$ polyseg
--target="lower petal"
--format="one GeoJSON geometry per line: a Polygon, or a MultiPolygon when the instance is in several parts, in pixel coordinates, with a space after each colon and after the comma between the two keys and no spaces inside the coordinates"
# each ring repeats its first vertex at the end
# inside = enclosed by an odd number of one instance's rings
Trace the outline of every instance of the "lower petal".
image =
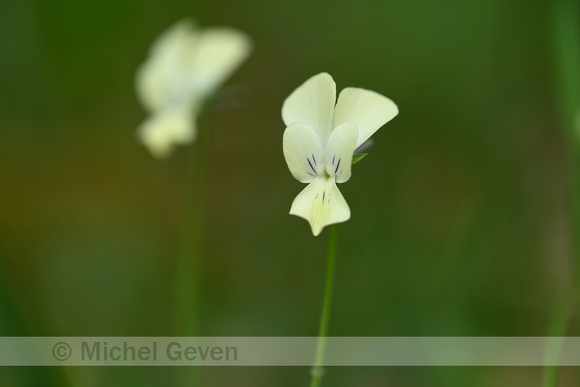
{"type": "Polygon", "coordinates": [[[138,135],[141,140],[155,157],[160,158],[164,158],[170,155],[177,144],[186,144],[193,141],[196,133],[190,113],[188,109],[167,109],[167,110],[156,113],[146,120],[138,129],[138,135]]]}
{"type": "Polygon", "coordinates": [[[290,210],[290,214],[302,217],[309,221],[314,236],[319,235],[323,228],[328,225],[336,223],[344,222],[350,218],[350,210],[344,198],[336,185],[334,177],[319,176],[306,187],[295,199],[290,210]]]}

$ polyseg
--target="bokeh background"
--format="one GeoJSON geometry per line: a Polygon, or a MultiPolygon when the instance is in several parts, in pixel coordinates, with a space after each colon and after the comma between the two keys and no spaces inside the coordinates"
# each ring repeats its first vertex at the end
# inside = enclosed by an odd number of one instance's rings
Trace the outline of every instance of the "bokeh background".
{"type": "MultiPolygon", "coordinates": [[[[213,113],[202,297],[202,334],[209,336],[316,336],[323,290],[327,231],[314,238],[305,220],[287,215],[292,201],[304,186],[291,177],[282,154],[281,102],[305,79],[324,70],[333,75],[339,89],[350,86],[372,89],[395,100],[401,114],[376,133],[369,156],[353,167],[353,178],[341,188],[352,210],[352,219],[339,227],[339,250],[330,335],[339,336],[547,336],[555,305],[570,285],[574,268],[564,137],[558,117],[549,0],[284,1],[280,0],[206,1],[3,0],[0,7],[0,336],[172,336],[172,284],[183,211],[187,200],[186,179],[190,147],[181,147],[169,160],[156,161],[137,140],[135,130],[146,115],[134,93],[134,75],[154,38],[177,20],[190,16],[202,26],[231,25],[251,35],[255,45],[253,54],[221,91],[236,98],[235,108],[213,113]]],[[[323,386],[541,386],[543,369],[531,367],[397,368],[329,368],[323,386]]],[[[59,368],[0,369],[0,384],[10,386],[48,385],[65,373],[73,386],[145,386],[172,385],[173,368],[59,368]]],[[[204,368],[203,386],[307,386],[307,367],[239,368],[204,368]]],[[[561,370],[561,386],[579,384],[577,368],[561,370]]],[[[565,333],[578,336],[576,328],[565,333]]]]}

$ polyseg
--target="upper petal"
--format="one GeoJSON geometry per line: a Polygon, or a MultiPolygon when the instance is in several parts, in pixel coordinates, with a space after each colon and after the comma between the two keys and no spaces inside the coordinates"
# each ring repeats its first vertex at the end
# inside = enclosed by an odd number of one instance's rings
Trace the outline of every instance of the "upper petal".
{"type": "Polygon", "coordinates": [[[183,103],[189,99],[192,93],[191,82],[191,75],[192,67],[191,56],[197,45],[198,34],[191,22],[185,20],[175,24],[157,38],[152,45],[149,56],[143,64],[138,68],[135,81],[137,94],[144,106],[150,111],[162,109],[170,105],[183,103]]]}
{"type": "Polygon", "coordinates": [[[358,131],[356,125],[349,123],[343,123],[332,131],[328,140],[324,154],[325,156],[325,164],[326,170],[329,176],[336,176],[336,183],[342,183],[350,179],[351,173],[352,158],[355,149],[358,136],[358,131]]]}
{"type": "Polygon", "coordinates": [[[310,78],[306,81],[287,97],[283,104],[282,111],[282,119],[287,126],[295,122],[302,122],[311,126],[319,135],[321,139],[321,143],[324,145],[330,134],[335,103],[336,101],[336,87],[335,83],[330,75],[326,73],[321,73],[310,78]]]}
{"type": "Polygon", "coordinates": [[[295,199],[290,210],[290,214],[302,217],[310,223],[313,235],[318,236],[324,227],[331,224],[343,222],[350,218],[350,210],[343,196],[336,186],[334,178],[326,176],[319,176],[302,191],[295,199]]]}
{"type": "Polygon", "coordinates": [[[343,123],[348,122],[356,124],[359,132],[356,147],[360,146],[363,143],[383,125],[398,114],[398,108],[392,100],[373,91],[357,88],[345,88],[339,95],[334,114],[333,126],[335,127],[343,123]]]}
{"type": "Polygon", "coordinates": [[[165,56],[179,48],[182,42],[197,33],[197,28],[194,22],[188,19],[182,19],[168,28],[155,39],[151,45],[149,54],[152,56],[165,56]]]}
{"type": "Polygon", "coordinates": [[[192,142],[196,134],[195,126],[190,114],[189,109],[184,108],[178,109],[168,109],[157,112],[147,119],[138,129],[138,135],[140,139],[154,156],[158,158],[164,158],[170,155],[177,144],[184,144],[192,142]]]}
{"type": "Polygon", "coordinates": [[[199,37],[197,49],[193,53],[192,60],[194,72],[193,73],[193,85],[198,93],[204,97],[214,92],[241,64],[250,54],[252,47],[252,43],[249,37],[244,33],[232,28],[219,28],[215,27],[202,30],[199,37]]]}
{"type": "Polygon", "coordinates": [[[318,174],[323,171],[323,152],[318,135],[314,131],[311,127],[303,123],[294,123],[285,130],[283,138],[283,151],[288,166],[293,176],[301,182],[306,183],[313,181],[318,174]]]}

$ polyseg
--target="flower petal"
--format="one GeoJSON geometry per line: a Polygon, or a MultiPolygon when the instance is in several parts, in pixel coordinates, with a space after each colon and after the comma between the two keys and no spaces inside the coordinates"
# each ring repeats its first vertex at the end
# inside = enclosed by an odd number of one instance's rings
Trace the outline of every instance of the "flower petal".
{"type": "Polygon", "coordinates": [[[326,171],[329,176],[335,176],[337,183],[342,183],[350,179],[351,173],[352,158],[355,149],[358,136],[358,130],[355,124],[349,123],[343,123],[332,131],[328,140],[325,151],[325,163],[326,171]]]}
{"type": "Polygon", "coordinates": [[[138,130],[138,135],[141,140],[155,157],[160,158],[164,158],[170,155],[177,144],[187,144],[194,140],[196,133],[196,129],[188,109],[184,108],[180,109],[169,109],[163,110],[153,115],[142,124],[138,130]]]}
{"type": "Polygon", "coordinates": [[[191,22],[184,20],[171,27],[155,40],[151,48],[149,57],[139,68],[136,74],[136,88],[138,96],[145,107],[152,112],[165,108],[173,104],[185,103],[191,97],[192,91],[190,78],[192,69],[191,54],[197,45],[198,34],[191,22]]]}
{"type": "Polygon", "coordinates": [[[150,56],[159,55],[163,56],[168,54],[168,52],[174,51],[176,46],[179,46],[181,41],[192,35],[197,29],[196,23],[188,19],[182,19],[168,28],[155,39],[151,45],[150,50],[150,56]]]}
{"type": "Polygon", "coordinates": [[[249,55],[252,48],[252,44],[250,38],[245,34],[237,30],[230,28],[208,28],[201,31],[197,48],[194,52],[192,58],[194,74],[193,83],[197,93],[204,97],[214,92],[240,65],[249,55]]]}
{"type": "Polygon", "coordinates": [[[314,180],[318,174],[322,172],[324,167],[323,162],[323,152],[318,135],[315,132],[311,127],[303,123],[294,123],[285,130],[283,138],[283,151],[288,166],[293,176],[301,182],[308,183],[314,180]]]}
{"type": "Polygon", "coordinates": [[[328,225],[336,223],[344,222],[350,218],[350,210],[344,198],[336,185],[334,178],[323,176],[319,176],[302,191],[294,200],[291,207],[290,214],[302,217],[309,222],[314,236],[319,235],[323,228],[328,225]]]}
{"type": "Polygon", "coordinates": [[[336,87],[335,83],[330,75],[326,73],[321,73],[310,78],[300,86],[284,101],[282,109],[282,119],[287,126],[296,122],[301,122],[309,125],[319,134],[323,147],[332,129],[332,119],[336,97],[336,87]]]}
{"type": "Polygon", "coordinates": [[[333,127],[335,127],[343,123],[348,122],[356,124],[359,132],[356,147],[362,144],[383,125],[398,114],[398,108],[390,99],[379,94],[373,91],[357,88],[345,88],[339,95],[334,115],[333,127]]]}

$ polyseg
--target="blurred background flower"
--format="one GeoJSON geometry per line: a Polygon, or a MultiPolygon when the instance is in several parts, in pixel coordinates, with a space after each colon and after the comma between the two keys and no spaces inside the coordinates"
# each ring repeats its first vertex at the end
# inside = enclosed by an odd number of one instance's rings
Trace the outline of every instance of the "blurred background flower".
{"type": "Polygon", "coordinates": [[[160,35],[152,44],[148,58],[139,68],[136,75],[136,88],[138,97],[151,115],[139,128],[138,135],[155,157],[163,158],[169,155],[177,144],[188,144],[197,137],[197,119],[203,109],[205,102],[247,57],[251,49],[251,41],[246,35],[239,31],[229,28],[206,28],[201,30],[189,20],[185,19],[176,23],[160,35]]]}
{"type": "MultiPolygon", "coordinates": [[[[369,153],[364,168],[354,165],[353,183],[342,187],[354,215],[342,228],[330,335],[343,336],[544,336],[555,298],[569,283],[573,264],[563,136],[559,127],[550,58],[549,3],[544,1],[332,1],[148,1],[120,0],[114,3],[91,0],[81,2],[20,0],[0,3],[0,287],[0,327],[3,335],[138,336],[171,334],[171,279],[184,203],[188,148],[179,149],[167,163],[156,163],[134,137],[144,114],[134,94],[134,73],[158,32],[187,15],[205,25],[228,25],[246,32],[256,41],[252,58],[229,81],[223,95],[243,96],[240,109],[225,110],[215,117],[211,150],[203,316],[202,334],[218,336],[303,336],[316,335],[327,238],[314,238],[302,219],[287,216],[289,205],[302,185],[289,177],[281,149],[280,103],[306,78],[323,70],[332,74],[342,87],[354,85],[386,94],[404,108],[404,113],[372,137],[381,151],[369,153]]],[[[487,386],[540,385],[541,368],[336,368],[325,377],[325,385],[356,386],[487,386]]],[[[294,386],[308,383],[308,368],[234,368],[204,369],[205,385],[294,386]]],[[[93,386],[160,385],[172,372],[172,368],[116,368],[67,370],[93,386]]],[[[24,380],[31,370],[2,370],[2,384],[24,380]]],[[[563,384],[579,383],[576,369],[562,369],[563,384]]]]}

